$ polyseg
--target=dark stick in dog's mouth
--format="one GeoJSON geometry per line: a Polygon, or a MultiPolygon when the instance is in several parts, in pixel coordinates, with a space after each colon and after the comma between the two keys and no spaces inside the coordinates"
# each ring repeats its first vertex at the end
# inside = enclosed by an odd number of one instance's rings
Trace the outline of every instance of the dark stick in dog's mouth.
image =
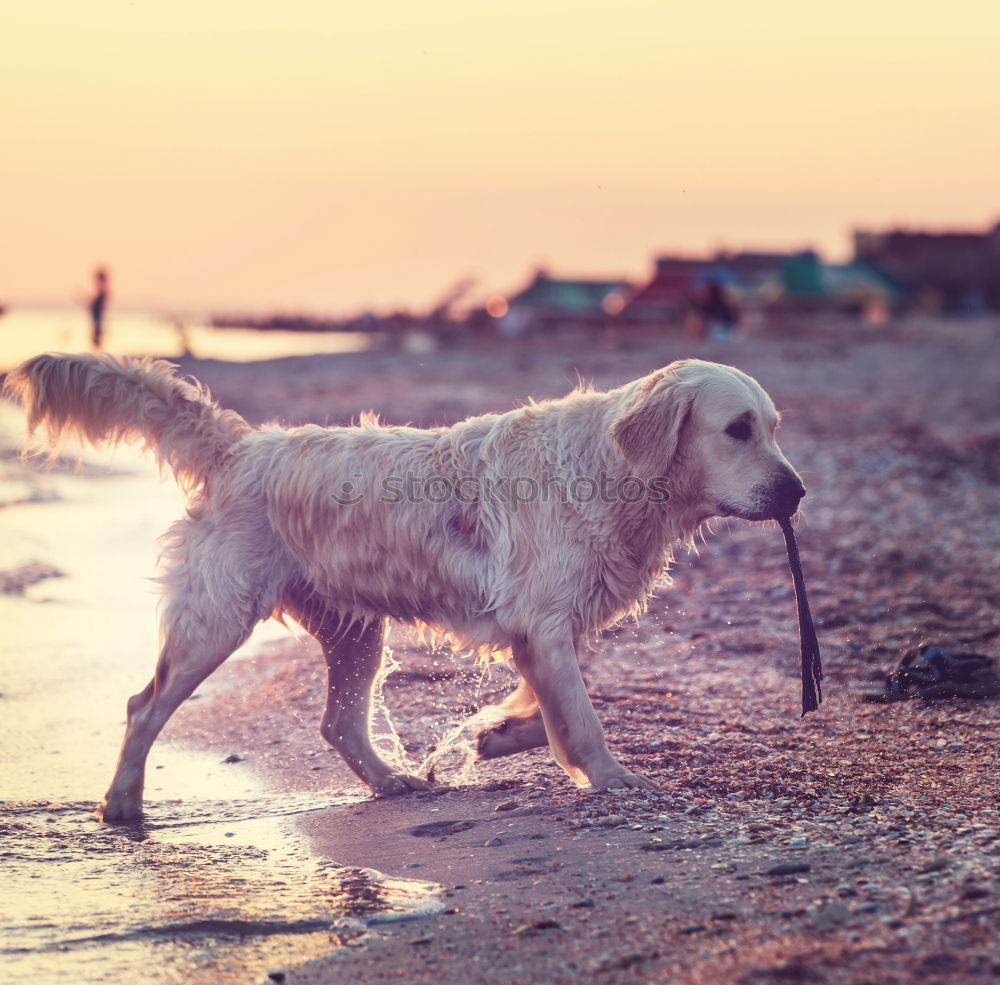
{"type": "Polygon", "coordinates": [[[799,554],[790,516],[777,519],[784,535],[790,570],[792,574],[799,622],[801,650],[802,715],[817,709],[822,699],[821,681],[823,677],[818,641],[809,608],[799,554]]]}

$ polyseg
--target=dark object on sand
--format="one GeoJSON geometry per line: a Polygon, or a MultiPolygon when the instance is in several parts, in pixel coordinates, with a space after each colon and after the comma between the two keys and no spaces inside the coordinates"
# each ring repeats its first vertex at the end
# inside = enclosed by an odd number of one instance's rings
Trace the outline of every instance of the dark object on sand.
{"type": "Polygon", "coordinates": [[[28,587],[49,578],[63,577],[65,573],[48,563],[33,561],[9,571],[0,571],[0,594],[23,595],[28,587]]]}
{"type": "Polygon", "coordinates": [[[958,650],[947,650],[938,645],[925,643],[910,650],[902,657],[896,670],[888,674],[884,691],[865,691],[864,700],[871,703],[888,703],[920,697],[928,700],[950,698],[985,698],[1000,694],[1000,675],[993,671],[994,658],[987,655],[958,650]]]}
{"type": "Polygon", "coordinates": [[[823,676],[821,661],[817,637],[808,604],[800,559],[790,517],[782,517],[779,521],[784,537],[793,580],[799,620],[801,651],[802,715],[817,709],[822,699],[821,683],[823,676]]]}

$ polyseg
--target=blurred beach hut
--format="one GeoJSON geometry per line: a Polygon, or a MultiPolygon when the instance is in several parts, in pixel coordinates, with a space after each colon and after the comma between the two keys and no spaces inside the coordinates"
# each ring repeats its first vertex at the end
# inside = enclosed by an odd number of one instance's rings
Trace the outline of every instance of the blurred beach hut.
{"type": "Polygon", "coordinates": [[[1000,223],[982,232],[956,231],[933,232],[899,229],[881,232],[857,230],[854,234],[855,261],[866,264],[887,278],[901,290],[909,307],[955,314],[973,314],[985,311],[1000,311],[1000,223]]]}
{"type": "Polygon", "coordinates": [[[770,300],[779,294],[783,269],[796,255],[792,253],[779,252],[741,251],[732,253],[718,252],[713,259],[711,267],[731,272],[732,281],[722,281],[744,303],[770,300]]]}
{"type": "Polygon", "coordinates": [[[609,318],[619,313],[629,288],[628,282],[623,279],[610,279],[606,280],[555,278],[543,269],[538,269],[527,287],[506,299],[506,311],[500,320],[502,329],[508,334],[517,334],[523,330],[603,326],[609,318]]]}
{"type": "Polygon", "coordinates": [[[821,271],[822,283],[825,294],[831,305],[840,311],[863,315],[872,320],[878,320],[881,313],[886,315],[898,307],[903,295],[898,285],[869,264],[852,262],[843,264],[824,264],[821,271]]]}
{"type": "MultiPolygon", "coordinates": [[[[741,305],[764,306],[779,299],[788,292],[783,278],[786,270],[799,256],[793,253],[748,251],[734,252],[720,251],[709,257],[683,257],[666,255],[656,258],[653,275],[647,283],[636,288],[626,299],[621,315],[621,320],[634,324],[660,325],[669,324],[680,326],[697,305],[697,301],[709,284],[716,284],[741,305]]],[[[797,278],[793,277],[793,283],[800,290],[797,278]]]]}
{"type": "Polygon", "coordinates": [[[823,266],[817,253],[811,250],[802,252],[790,258],[784,263],[781,273],[781,283],[783,299],[797,305],[806,307],[820,306],[827,296],[823,278],[823,266]]]}
{"type": "Polygon", "coordinates": [[[635,324],[661,325],[674,323],[679,325],[691,307],[699,284],[698,277],[707,263],[701,259],[670,256],[661,256],[656,259],[653,275],[647,283],[634,289],[625,297],[620,316],[623,321],[635,324]]]}
{"type": "Polygon", "coordinates": [[[787,260],[782,267],[779,282],[771,298],[773,308],[801,311],[832,311],[862,316],[871,321],[882,321],[897,307],[902,296],[900,288],[888,277],[871,265],[860,262],[837,264],[825,263],[815,251],[803,251],[787,260]]]}

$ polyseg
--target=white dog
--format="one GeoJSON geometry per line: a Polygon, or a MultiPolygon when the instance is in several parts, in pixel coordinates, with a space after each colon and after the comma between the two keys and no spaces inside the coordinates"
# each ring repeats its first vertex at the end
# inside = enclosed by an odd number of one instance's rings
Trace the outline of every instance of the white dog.
{"type": "Polygon", "coordinates": [[[153,680],[128,702],[128,724],[117,769],[101,810],[105,822],[127,822],[141,815],[145,762],[152,743],[175,709],[247,638],[255,624],[272,616],[290,615],[322,644],[329,671],[329,692],[321,733],[375,794],[398,794],[428,785],[383,761],[372,746],[369,724],[372,688],[382,660],[386,616],[442,629],[461,645],[509,652],[524,681],[495,712],[500,724],[478,736],[480,756],[490,758],[546,744],[573,781],[598,788],[653,787],[613,759],[582,679],[576,652],[582,640],[627,614],[640,612],[678,543],[688,543],[701,523],[716,515],[762,520],[793,515],[806,489],[774,441],[779,415],[757,382],[736,369],[696,360],[681,361],[608,393],[579,388],[568,396],[431,430],[382,426],[372,418],[355,427],[252,428],[236,413],[220,409],[198,385],[177,379],[169,362],[53,353],[32,358],[9,376],[6,389],[26,406],[31,432],[42,426],[54,450],[69,436],[95,442],[141,441],[172,469],[190,496],[189,509],[163,538],[163,644],[153,680]]]}

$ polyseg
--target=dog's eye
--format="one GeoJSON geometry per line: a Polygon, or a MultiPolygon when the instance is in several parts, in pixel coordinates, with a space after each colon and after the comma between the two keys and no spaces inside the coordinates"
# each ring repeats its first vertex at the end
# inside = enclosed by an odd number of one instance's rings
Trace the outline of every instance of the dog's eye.
{"type": "Polygon", "coordinates": [[[726,434],[735,439],[741,441],[748,441],[752,433],[752,429],[749,423],[744,420],[737,420],[730,424],[726,429],[726,434]]]}

